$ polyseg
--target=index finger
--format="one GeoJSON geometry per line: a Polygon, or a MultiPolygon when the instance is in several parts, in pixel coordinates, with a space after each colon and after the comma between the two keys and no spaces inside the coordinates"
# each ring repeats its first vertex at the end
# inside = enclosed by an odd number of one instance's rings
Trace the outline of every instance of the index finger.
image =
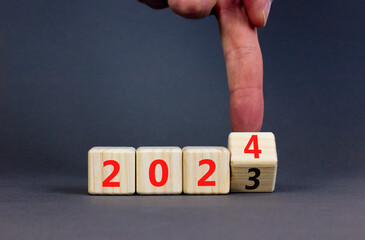
{"type": "MultiPolygon", "coordinates": [[[[219,24],[221,38],[226,67],[230,97],[230,116],[233,131],[244,131],[242,132],[260,131],[263,119],[264,102],[263,99],[263,66],[262,57],[257,35],[257,31],[255,27],[251,25],[244,8],[238,3],[233,3],[229,5],[220,4],[219,0],[216,9],[216,14],[219,24]]],[[[225,3],[231,1],[221,1],[225,3]]]]}

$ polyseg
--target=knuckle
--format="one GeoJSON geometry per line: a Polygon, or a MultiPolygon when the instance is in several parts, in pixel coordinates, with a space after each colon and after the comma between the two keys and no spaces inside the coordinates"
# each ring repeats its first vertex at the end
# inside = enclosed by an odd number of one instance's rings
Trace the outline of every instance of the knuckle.
{"type": "Polygon", "coordinates": [[[260,49],[256,46],[245,46],[243,47],[235,48],[227,51],[227,52],[224,53],[224,57],[226,61],[229,60],[240,60],[248,58],[250,58],[251,56],[255,56],[260,53],[260,49]]]}
{"type": "Polygon", "coordinates": [[[257,86],[235,86],[231,89],[229,91],[231,98],[235,98],[237,100],[242,98],[246,98],[247,96],[260,94],[263,90],[262,84],[257,86]]]}

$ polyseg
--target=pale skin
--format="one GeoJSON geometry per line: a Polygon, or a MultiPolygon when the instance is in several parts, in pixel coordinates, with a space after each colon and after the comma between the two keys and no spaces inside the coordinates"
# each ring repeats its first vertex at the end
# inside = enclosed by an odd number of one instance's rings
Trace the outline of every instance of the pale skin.
{"type": "Polygon", "coordinates": [[[232,130],[238,132],[255,132],[260,131],[262,125],[264,109],[263,90],[263,64],[261,52],[257,34],[257,28],[266,26],[272,0],[167,0],[138,0],[155,9],[160,9],[168,7],[174,12],[184,17],[196,19],[202,18],[214,14],[218,20],[221,40],[226,66],[227,75],[230,98],[230,115],[232,130]]]}

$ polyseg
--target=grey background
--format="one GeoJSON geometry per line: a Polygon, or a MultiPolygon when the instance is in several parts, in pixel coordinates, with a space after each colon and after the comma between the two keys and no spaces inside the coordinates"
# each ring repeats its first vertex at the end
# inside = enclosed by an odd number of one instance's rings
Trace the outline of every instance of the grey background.
{"type": "Polygon", "coordinates": [[[143,196],[115,197],[87,195],[87,150],[96,145],[137,146],[150,145],[226,145],[230,128],[226,76],[216,20],[212,17],[197,21],[187,20],[174,15],[170,10],[154,11],[132,0],[95,1],[0,0],[0,239],[62,239],[69,238],[92,239],[108,238],[121,239],[184,239],[188,238],[217,239],[229,238],[266,239],[361,239],[365,237],[364,150],[365,136],[364,109],[365,41],[364,1],[310,1],[274,1],[267,27],[259,31],[264,60],[265,115],[262,131],[271,131],[276,135],[279,164],[276,192],[271,194],[231,194],[223,196],[143,196]]]}

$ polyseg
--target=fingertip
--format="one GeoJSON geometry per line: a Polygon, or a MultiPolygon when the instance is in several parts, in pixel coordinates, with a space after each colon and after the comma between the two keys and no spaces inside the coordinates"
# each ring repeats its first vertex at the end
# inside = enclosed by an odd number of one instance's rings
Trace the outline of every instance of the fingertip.
{"type": "Polygon", "coordinates": [[[249,18],[250,21],[252,25],[258,28],[261,28],[265,26],[266,24],[266,19],[263,13],[259,14],[253,13],[255,14],[250,13],[252,14],[248,14],[249,18]]]}
{"type": "Polygon", "coordinates": [[[264,108],[264,102],[263,98],[262,89],[246,89],[241,91],[237,91],[231,94],[230,99],[230,114],[232,129],[235,132],[260,132],[263,120],[264,108]]]}
{"type": "Polygon", "coordinates": [[[265,26],[266,25],[269,14],[272,1],[273,0],[244,0],[244,5],[251,23],[253,25],[256,27],[260,28],[265,26]]]}

